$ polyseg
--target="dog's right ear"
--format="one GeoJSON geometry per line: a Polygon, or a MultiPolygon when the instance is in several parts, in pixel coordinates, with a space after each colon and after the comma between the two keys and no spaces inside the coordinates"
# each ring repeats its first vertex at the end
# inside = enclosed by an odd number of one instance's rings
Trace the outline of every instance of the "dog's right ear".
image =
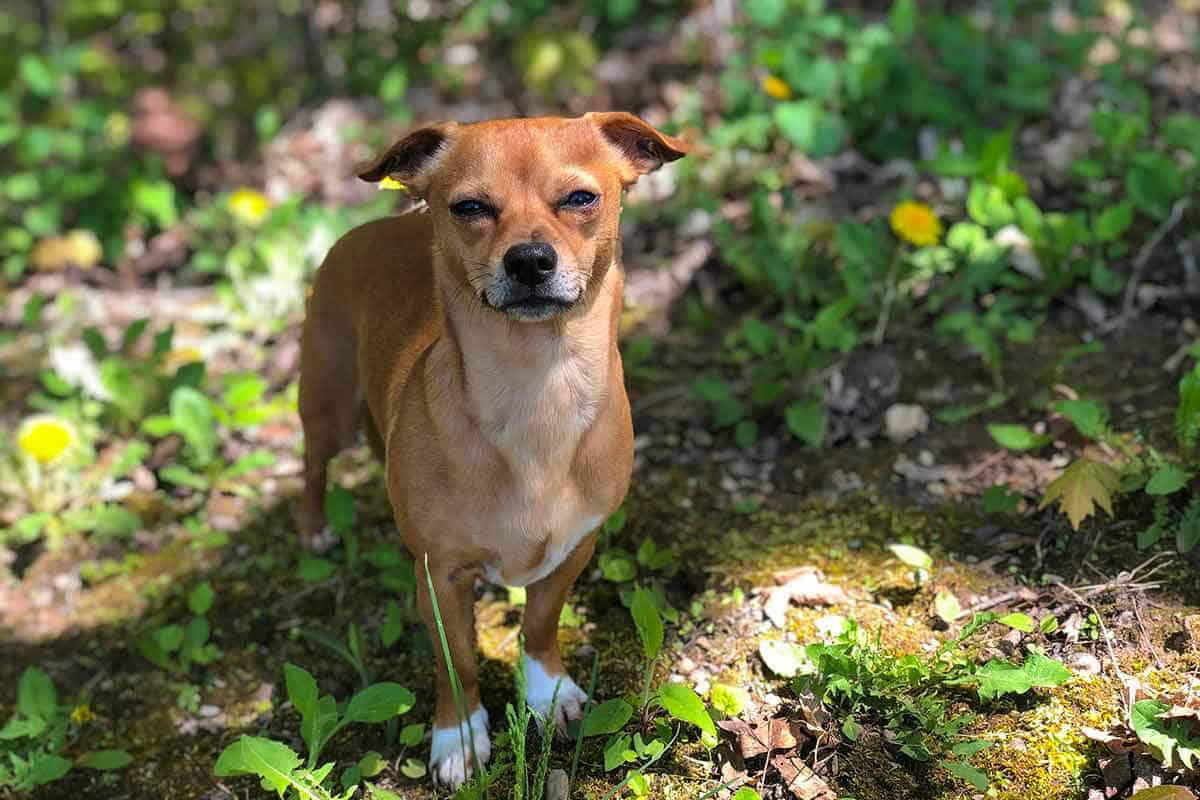
{"type": "Polygon", "coordinates": [[[359,178],[368,182],[377,183],[386,177],[390,177],[404,184],[420,196],[428,186],[424,179],[448,146],[452,135],[457,125],[451,122],[418,129],[393,144],[380,156],[357,173],[359,178]]]}

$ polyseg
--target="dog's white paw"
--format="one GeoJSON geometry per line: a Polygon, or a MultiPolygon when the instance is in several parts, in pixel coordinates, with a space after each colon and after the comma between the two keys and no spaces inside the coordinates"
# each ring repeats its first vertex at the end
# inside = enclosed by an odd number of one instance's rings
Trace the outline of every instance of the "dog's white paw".
{"type": "Polygon", "coordinates": [[[566,674],[550,675],[538,660],[525,655],[523,661],[525,674],[527,703],[543,726],[550,714],[551,707],[554,707],[553,725],[560,735],[566,735],[568,722],[582,718],[584,705],[587,700],[587,694],[566,674]]]}
{"type": "Polygon", "coordinates": [[[432,777],[437,783],[456,790],[473,772],[476,759],[480,765],[486,764],[491,754],[491,744],[488,731],[489,721],[486,709],[480,706],[470,715],[470,727],[465,723],[450,727],[435,727],[432,736],[430,763],[432,777]],[[473,745],[474,755],[470,752],[473,745]],[[463,749],[464,742],[467,749],[463,749]]]}

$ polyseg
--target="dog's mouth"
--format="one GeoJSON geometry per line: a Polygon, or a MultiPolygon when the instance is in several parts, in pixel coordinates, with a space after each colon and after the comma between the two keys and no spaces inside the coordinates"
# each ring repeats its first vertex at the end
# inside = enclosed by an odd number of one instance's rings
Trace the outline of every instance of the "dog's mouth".
{"type": "Polygon", "coordinates": [[[526,321],[538,321],[550,319],[561,315],[571,310],[578,302],[580,295],[572,299],[534,294],[519,298],[507,300],[501,304],[495,304],[488,296],[488,292],[483,292],[480,297],[484,305],[515,319],[526,321]]]}

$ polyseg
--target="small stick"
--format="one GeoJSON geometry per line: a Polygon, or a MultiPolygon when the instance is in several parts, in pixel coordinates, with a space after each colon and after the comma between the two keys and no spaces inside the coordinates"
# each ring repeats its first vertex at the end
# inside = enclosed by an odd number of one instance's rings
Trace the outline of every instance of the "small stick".
{"type": "Polygon", "coordinates": [[[1175,203],[1168,218],[1159,226],[1139,251],[1133,263],[1133,271],[1126,286],[1121,314],[1105,328],[1109,331],[1121,327],[1134,315],[1137,291],[1153,254],[1172,230],[1179,224],[1190,205],[1190,198],[1183,198],[1175,203]]]}

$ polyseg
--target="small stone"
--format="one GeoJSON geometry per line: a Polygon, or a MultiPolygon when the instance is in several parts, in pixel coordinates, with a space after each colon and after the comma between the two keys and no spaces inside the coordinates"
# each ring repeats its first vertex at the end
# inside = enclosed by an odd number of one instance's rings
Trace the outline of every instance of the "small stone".
{"type": "Polygon", "coordinates": [[[921,405],[896,403],[887,409],[884,416],[885,432],[888,439],[897,444],[903,443],[928,430],[930,417],[921,405]]]}
{"type": "Polygon", "coordinates": [[[764,705],[773,707],[781,704],[781,698],[777,695],[773,693],[766,693],[763,698],[763,703],[764,705]]]}
{"type": "Polygon", "coordinates": [[[221,713],[221,709],[217,706],[209,704],[205,704],[198,707],[197,713],[200,717],[207,718],[215,717],[221,713]]]}
{"type": "Polygon", "coordinates": [[[1099,675],[1102,671],[1102,665],[1098,658],[1091,653],[1083,652],[1079,652],[1073,654],[1068,660],[1068,665],[1072,670],[1086,674],[1093,675],[1099,675]]]}
{"type": "Polygon", "coordinates": [[[677,664],[679,671],[686,673],[691,673],[698,667],[692,659],[687,656],[682,656],[677,664]]]}
{"type": "Polygon", "coordinates": [[[569,786],[569,780],[566,771],[562,769],[554,769],[548,774],[547,779],[545,796],[546,800],[566,800],[569,786]]]}

